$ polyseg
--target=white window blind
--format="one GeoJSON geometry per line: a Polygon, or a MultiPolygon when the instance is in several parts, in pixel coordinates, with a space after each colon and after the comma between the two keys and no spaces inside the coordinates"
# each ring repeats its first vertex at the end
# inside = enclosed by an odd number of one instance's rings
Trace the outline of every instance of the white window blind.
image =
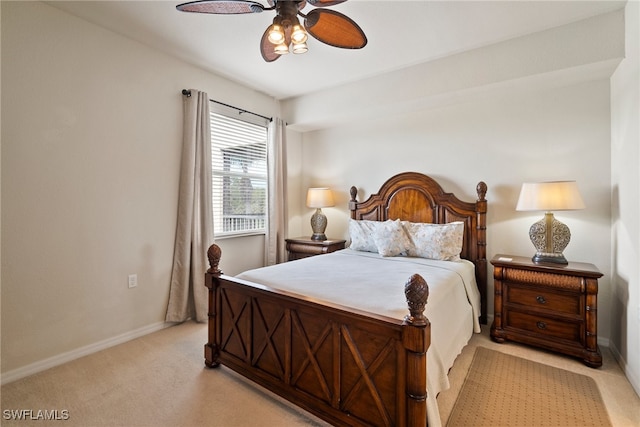
{"type": "Polygon", "coordinates": [[[267,121],[258,117],[252,117],[237,110],[211,102],[210,114],[212,157],[212,172],[214,233],[216,237],[228,235],[264,233],[266,228],[267,196],[267,121]]]}

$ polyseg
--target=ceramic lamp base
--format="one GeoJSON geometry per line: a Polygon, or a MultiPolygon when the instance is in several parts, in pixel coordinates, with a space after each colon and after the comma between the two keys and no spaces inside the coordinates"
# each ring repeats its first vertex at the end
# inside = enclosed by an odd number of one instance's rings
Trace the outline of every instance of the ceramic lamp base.
{"type": "Polygon", "coordinates": [[[322,212],[320,208],[317,208],[315,213],[312,216],[310,221],[313,233],[311,237],[312,240],[323,241],[328,239],[324,233],[326,229],[327,223],[327,218],[322,212]]]}
{"type": "Polygon", "coordinates": [[[544,218],[532,225],[529,231],[529,235],[532,242],[537,251],[531,260],[536,263],[540,263],[569,264],[564,256],[563,252],[570,240],[571,235],[568,226],[556,219],[551,212],[546,212],[544,218]]]}

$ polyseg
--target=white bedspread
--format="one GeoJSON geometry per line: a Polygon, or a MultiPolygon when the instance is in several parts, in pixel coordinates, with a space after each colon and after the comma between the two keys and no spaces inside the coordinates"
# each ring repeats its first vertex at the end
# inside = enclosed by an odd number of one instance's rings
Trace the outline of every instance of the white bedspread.
{"type": "Polygon", "coordinates": [[[440,426],[441,422],[436,400],[438,393],[450,387],[447,374],[462,349],[468,342],[473,332],[480,332],[478,317],[480,313],[480,296],[476,283],[473,263],[464,260],[455,262],[406,257],[383,257],[377,254],[346,249],[336,252],[244,272],[236,277],[281,290],[287,291],[401,320],[408,312],[404,291],[404,285],[411,275],[418,273],[428,282],[430,292],[425,313],[431,323],[431,344],[427,354],[428,423],[432,427],[440,426]]]}

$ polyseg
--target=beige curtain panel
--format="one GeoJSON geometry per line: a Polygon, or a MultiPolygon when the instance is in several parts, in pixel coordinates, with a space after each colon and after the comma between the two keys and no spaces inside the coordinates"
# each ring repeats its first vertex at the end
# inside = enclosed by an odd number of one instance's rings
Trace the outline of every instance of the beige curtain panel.
{"type": "Polygon", "coordinates": [[[285,239],[288,225],[287,224],[288,213],[286,209],[287,205],[287,194],[286,179],[287,175],[286,160],[287,156],[286,149],[286,124],[281,118],[273,118],[268,129],[268,140],[267,155],[269,188],[268,197],[268,207],[267,234],[265,238],[265,265],[272,265],[286,261],[286,254],[285,239]]]}
{"type": "Polygon", "coordinates": [[[181,322],[191,319],[201,322],[207,321],[207,290],[204,284],[204,275],[208,265],[206,250],[213,242],[214,237],[213,232],[212,204],[211,139],[209,109],[209,99],[207,93],[190,89],[183,97],[184,113],[183,146],[182,151],[178,207],[178,213],[173,265],[170,287],[169,302],[166,315],[166,322],[181,322]]]}

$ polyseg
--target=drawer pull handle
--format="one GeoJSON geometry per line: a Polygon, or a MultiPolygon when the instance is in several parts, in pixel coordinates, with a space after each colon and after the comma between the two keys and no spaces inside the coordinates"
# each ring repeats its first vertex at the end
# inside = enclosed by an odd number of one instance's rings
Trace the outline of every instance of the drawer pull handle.
{"type": "Polygon", "coordinates": [[[536,299],[537,302],[541,304],[545,304],[546,303],[546,299],[542,296],[537,296],[536,299]]]}
{"type": "Polygon", "coordinates": [[[540,321],[536,323],[536,326],[540,329],[546,329],[546,323],[541,321],[540,321]]]}

